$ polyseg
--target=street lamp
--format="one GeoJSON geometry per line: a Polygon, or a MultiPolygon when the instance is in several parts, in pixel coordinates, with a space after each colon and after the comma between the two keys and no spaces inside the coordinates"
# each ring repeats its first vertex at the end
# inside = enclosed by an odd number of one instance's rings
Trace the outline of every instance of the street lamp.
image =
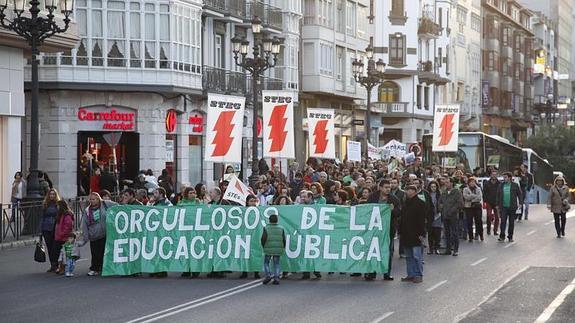
{"type": "Polygon", "coordinates": [[[372,89],[382,83],[384,79],[385,65],[386,65],[381,58],[376,62],[373,58],[374,49],[370,44],[365,51],[368,59],[367,66],[367,71],[365,71],[365,67],[362,60],[357,59],[352,62],[352,71],[356,82],[357,82],[367,90],[367,103],[365,123],[366,132],[365,137],[365,158],[368,159],[368,144],[371,138],[371,95],[372,89]]]}
{"type": "Polygon", "coordinates": [[[4,12],[8,6],[9,0],[0,0],[0,25],[4,28],[14,32],[25,39],[30,45],[32,57],[31,62],[31,128],[30,151],[30,173],[29,182],[27,186],[27,196],[30,198],[41,198],[42,196],[39,182],[38,173],[39,137],[38,102],[39,93],[38,72],[38,62],[39,48],[46,39],[60,33],[66,32],[71,21],[70,16],[73,10],[74,0],[60,0],[58,4],[56,0],[45,0],[45,7],[48,12],[46,16],[40,16],[40,4],[39,0],[32,0],[28,2],[30,6],[28,10],[31,15],[23,15],[26,8],[26,0],[12,0],[15,17],[11,20],[7,19],[4,12]],[[64,27],[59,27],[55,20],[54,11],[59,8],[63,16],[64,27]]]}
{"type": "Polygon", "coordinates": [[[252,104],[253,108],[252,121],[252,173],[249,179],[250,185],[254,189],[259,177],[257,146],[258,138],[257,134],[258,106],[258,88],[259,79],[263,72],[275,66],[277,62],[277,57],[280,51],[282,41],[275,37],[273,39],[267,38],[261,40],[259,36],[262,31],[262,21],[256,16],[251,21],[254,38],[253,51],[253,57],[248,57],[250,43],[247,39],[236,36],[232,37],[232,48],[236,65],[240,66],[250,74],[252,78],[252,104]]]}

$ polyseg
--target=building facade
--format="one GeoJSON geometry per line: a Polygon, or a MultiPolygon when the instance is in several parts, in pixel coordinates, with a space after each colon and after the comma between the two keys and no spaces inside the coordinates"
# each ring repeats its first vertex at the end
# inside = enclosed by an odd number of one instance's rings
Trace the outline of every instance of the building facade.
{"type": "Polygon", "coordinates": [[[452,20],[454,24],[451,35],[453,69],[450,77],[451,81],[450,86],[451,92],[450,103],[456,104],[460,104],[460,131],[478,131],[482,128],[481,117],[481,0],[459,0],[453,3],[454,9],[452,15],[452,20]]]}
{"type": "Polygon", "coordinates": [[[483,132],[504,137],[514,143],[521,145],[525,140],[531,128],[531,123],[533,100],[533,76],[532,71],[534,66],[533,35],[531,24],[532,12],[515,1],[484,0],[482,4],[483,29],[481,42],[482,54],[482,86],[483,132]]]}
{"type": "Polygon", "coordinates": [[[547,124],[563,124],[563,117],[562,112],[568,109],[558,109],[558,82],[559,84],[557,67],[558,65],[558,52],[556,34],[557,24],[542,13],[538,11],[532,19],[533,30],[535,35],[534,44],[534,49],[535,63],[533,71],[534,83],[534,102],[533,109],[534,129],[536,133],[539,126],[547,124]]]}
{"type": "Polygon", "coordinates": [[[432,131],[433,113],[436,104],[448,103],[450,94],[448,85],[452,67],[450,36],[453,31],[450,19],[453,7],[452,1],[422,1],[384,0],[375,2],[375,13],[374,45],[377,59],[381,57],[386,64],[385,82],[379,86],[375,98],[375,106],[384,128],[381,140],[386,142],[393,139],[408,143],[422,140],[422,135],[432,131]]]}
{"type": "MultiPolygon", "coordinates": [[[[30,57],[29,44],[22,38],[12,32],[0,27],[0,157],[0,204],[10,203],[11,189],[14,174],[18,171],[22,171],[27,174],[27,168],[22,159],[22,154],[25,147],[26,137],[23,135],[25,131],[24,121],[25,115],[24,70],[26,59],[30,57]]],[[[41,49],[47,52],[53,52],[73,48],[78,41],[76,26],[72,23],[70,30],[63,34],[59,34],[47,39],[41,49]]],[[[9,6],[5,11],[8,19],[13,19],[13,12],[9,6]]],[[[59,26],[63,26],[62,20],[56,15],[59,26]]]]}
{"type": "MultiPolygon", "coordinates": [[[[336,156],[343,160],[346,154],[347,140],[355,140],[360,141],[366,135],[363,124],[365,116],[365,102],[366,94],[365,90],[355,82],[352,70],[352,62],[357,58],[364,56],[364,52],[369,43],[369,24],[368,17],[370,13],[369,1],[365,0],[354,1],[344,0],[303,0],[303,18],[301,30],[301,73],[300,104],[303,112],[310,108],[333,108],[336,112],[336,156]],[[354,126],[354,120],[362,124],[354,126]]],[[[307,133],[307,125],[304,126],[302,134],[307,133]]],[[[309,155],[306,150],[305,156],[309,155]]]]}
{"type": "Polygon", "coordinates": [[[558,104],[565,104],[570,105],[573,95],[570,81],[572,72],[572,54],[572,50],[573,34],[575,23],[573,19],[573,10],[575,6],[572,0],[549,0],[545,1],[531,0],[520,0],[520,2],[533,11],[540,12],[556,23],[556,37],[558,56],[556,70],[558,73],[556,78],[559,82],[557,84],[557,100],[558,104]]]}
{"type": "MultiPolygon", "coordinates": [[[[256,41],[260,41],[264,38],[279,37],[283,39],[283,45],[275,67],[266,71],[264,77],[260,78],[259,90],[281,90],[293,92],[295,99],[295,111],[299,114],[298,101],[299,82],[298,68],[300,41],[300,23],[302,16],[301,1],[260,1],[230,0],[222,1],[213,0],[204,2],[202,33],[202,62],[203,66],[202,79],[204,97],[209,93],[219,93],[246,97],[246,113],[244,120],[242,164],[234,166],[246,180],[251,174],[252,128],[253,98],[251,77],[236,65],[231,47],[231,41],[234,36],[245,38],[253,44],[254,38],[249,21],[256,16],[262,20],[262,34],[257,36],[256,41]]],[[[190,179],[192,183],[204,182],[211,183],[220,179],[225,165],[216,163],[209,163],[190,158],[190,179]]],[[[198,137],[190,153],[197,155],[203,153],[203,142],[198,137]]],[[[205,116],[205,106],[207,101],[203,100],[200,106],[193,113],[196,118],[205,116]]],[[[261,120],[261,107],[258,108],[261,120]]],[[[261,138],[257,144],[261,147],[261,138]]],[[[252,56],[251,49],[248,57],[252,56]]]]}
{"type": "MultiPolygon", "coordinates": [[[[202,93],[202,2],[198,0],[172,2],[168,1],[76,0],[74,14],[81,40],[77,48],[56,54],[43,54],[39,71],[40,87],[40,169],[46,171],[63,197],[86,194],[90,189],[90,179],[96,168],[118,173],[120,181],[134,180],[140,169],[152,169],[158,177],[160,170],[167,169],[177,183],[189,183],[190,152],[189,135],[191,131],[188,123],[190,112],[200,105],[202,93]]],[[[31,73],[27,67],[25,79],[29,79],[31,73]]]]}

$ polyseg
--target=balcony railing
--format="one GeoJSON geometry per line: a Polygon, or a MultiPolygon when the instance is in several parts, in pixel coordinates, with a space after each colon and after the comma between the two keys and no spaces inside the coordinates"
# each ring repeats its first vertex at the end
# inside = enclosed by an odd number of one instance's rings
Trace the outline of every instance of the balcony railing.
{"type": "Polygon", "coordinates": [[[435,23],[434,21],[427,17],[423,17],[419,19],[419,21],[418,34],[422,36],[436,37],[440,37],[442,29],[439,24],[435,23]]]}
{"type": "Polygon", "coordinates": [[[244,73],[232,71],[224,69],[206,66],[203,67],[202,82],[204,90],[212,92],[242,94],[246,93],[246,78],[244,73]]]}
{"type": "Polygon", "coordinates": [[[408,109],[408,102],[376,102],[371,105],[371,112],[381,113],[389,117],[405,117],[409,116],[408,109]]]}
{"type": "MultiPolygon", "coordinates": [[[[280,90],[284,89],[283,82],[283,80],[278,78],[260,77],[260,81],[258,91],[265,90],[280,90]]],[[[252,79],[249,75],[246,79],[246,93],[249,97],[253,91],[252,90],[252,79]]]]}
{"type": "Polygon", "coordinates": [[[226,13],[230,15],[241,17],[246,17],[246,0],[204,0],[204,8],[226,13]]]}
{"type": "Polygon", "coordinates": [[[246,18],[249,19],[253,18],[254,16],[258,16],[262,21],[263,25],[266,27],[272,27],[278,29],[282,29],[283,19],[281,9],[261,2],[250,2],[246,4],[246,18]]]}

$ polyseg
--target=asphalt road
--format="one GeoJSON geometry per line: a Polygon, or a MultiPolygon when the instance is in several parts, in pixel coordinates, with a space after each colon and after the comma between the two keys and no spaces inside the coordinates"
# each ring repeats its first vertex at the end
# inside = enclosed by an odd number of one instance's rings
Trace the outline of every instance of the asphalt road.
{"type": "MultiPolygon", "coordinates": [[[[338,274],[324,275],[322,280],[300,281],[300,275],[293,275],[282,281],[280,286],[262,285],[259,281],[238,279],[239,274],[230,274],[226,279],[182,279],[175,272],[165,279],[87,277],[88,261],[78,262],[75,278],[68,278],[45,273],[46,266],[32,262],[33,247],[0,251],[0,322],[7,322],[211,322],[451,322],[461,320],[465,322],[534,322],[575,280],[575,212],[569,214],[566,238],[556,239],[551,215],[541,206],[532,206],[530,219],[516,224],[515,243],[498,243],[494,236],[486,236],[485,242],[468,243],[462,239],[459,256],[425,256],[424,282],[420,284],[402,283],[398,279],[405,274],[405,262],[395,257],[393,266],[394,282],[385,282],[380,279],[370,282],[338,274]]],[[[549,317],[549,322],[575,322],[575,292],[566,295],[549,317]]],[[[88,249],[82,255],[89,255],[88,249]]]]}

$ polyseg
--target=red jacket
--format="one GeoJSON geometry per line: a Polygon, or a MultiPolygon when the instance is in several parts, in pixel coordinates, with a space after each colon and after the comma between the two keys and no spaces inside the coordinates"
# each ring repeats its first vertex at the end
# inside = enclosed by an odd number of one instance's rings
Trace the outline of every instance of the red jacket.
{"type": "Polygon", "coordinates": [[[58,241],[66,241],[68,237],[68,235],[72,232],[73,228],[74,222],[73,214],[69,213],[67,213],[59,218],[56,223],[55,230],[55,240],[58,241]]]}
{"type": "Polygon", "coordinates": [[[90,193],[93,192],[98,192],[99,194],[100,188],[100,176],[96,175],[92,175],[90,179],[90,193]]]}

